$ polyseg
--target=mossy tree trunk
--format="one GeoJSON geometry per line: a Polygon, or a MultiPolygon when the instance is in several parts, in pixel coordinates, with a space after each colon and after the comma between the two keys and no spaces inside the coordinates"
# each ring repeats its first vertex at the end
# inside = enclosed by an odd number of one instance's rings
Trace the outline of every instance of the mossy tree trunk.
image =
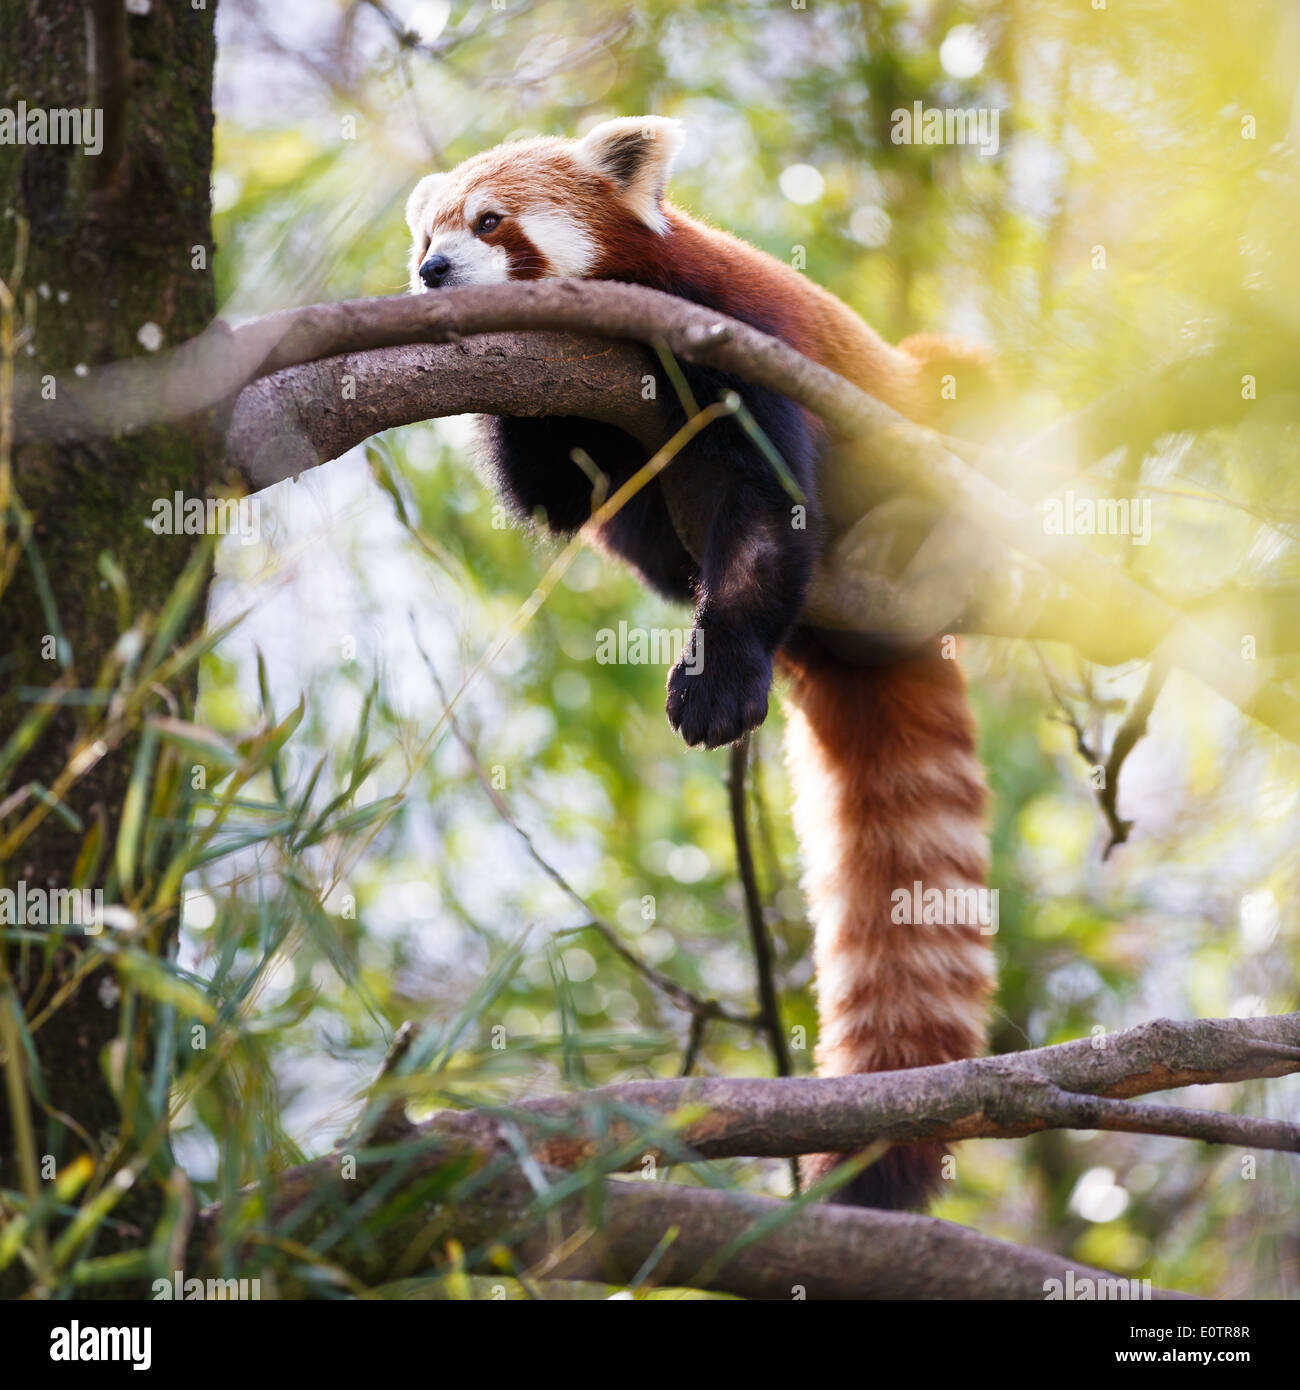
{"type": "MultiPolygon", "coordinates": [[[[17,370],[39,374],[53,393],[84,368],[174,346],[200,332],[214,316],[210,198],[215,0],[152,4],[129,16],[123,0],[0,0],[0,108],[89,108],[102,112],[103,151],[94,156],[71,144],[0,144],[0,278],[12,283],[26,223],[28,245],[18,293],[22,323],[33,335],[18,355],[17,370]]],[[[0,748],[33,708],[33,694],[61,680],[68,689],[90,690],[114,649],[129,607],[130,621],[161,609],[194,551],[194,537],[154,535],[147,527],[154,498],[202,495],[218,470],[222,442],[217,420],[208,417],[72,445],[25,444],[12,451],[13,496],[4,523],[9,540],[20,534],[20,510],[31,520],[30,538],[0,600],[0,748]]],[[[33,1105],[30,1127],[19,1116],[8,1087],[0,1114],[0,1186],[23,1187],[18,1127],[30,1134],[45,1168],[63,1167],[85,1149],[102,1156],[123,1130],[122,1110],[105,1075],[110,1044],[146,1051],[148,1023],[143,1010],[124,1010],[108,969],[90,973],[31,1035],[46,1103],[33,1105]]],[[[8,804],[0,818],[0,887],[60,888],[69,885],[80,855],[99,853],[89,883],[103,886],[108,880],[135,748],[127,738],[67,787],[61,811],[51,812],[16,844],[13,833],[39,802],[35,787],[53,788],[104,706],[67,704],[51,720],[8,778],[8,804]]],[[[0,1007],[53,999],[84,957],[85,941],[69,940],[51,960],[39,943],[8,941],[0,1007]]],[[[160,1189],[145,1176],[114,1212],[127,1223],[101,1232],[97,1255],[111,1248],[110,1230],[148,1229],[160,1189]]],[[[183,706],[193,694],[182,687],[158,696],[160,713],[171,696],[183,706]]],[[[155,941],[175,934],[172,913],[155,941]]],[[[29,1088],[35,1068],[23,1057],[29,1088]]]]}

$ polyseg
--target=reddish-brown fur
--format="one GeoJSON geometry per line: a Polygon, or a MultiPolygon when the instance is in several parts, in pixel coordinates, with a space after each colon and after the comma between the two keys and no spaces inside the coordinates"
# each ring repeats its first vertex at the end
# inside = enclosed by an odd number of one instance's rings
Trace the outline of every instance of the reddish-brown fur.
{"type": "Polygon", "coordinates": [[[641,224],[606,215],[597,238],[603,253],[592,275],[657,285],[675,282],[708,285],[716,298],[715,308],[747,322],[765,324],[792,346],[913,418],[923,418],[930,413],[921,391],[921,371],[918,359],[889,345],[839,299],[787,265],[725,231],[709,225],[666,202],[662,205],[670,230],[666,238],[641,224]]]}
{"type": "MultiPolygon", "coordinates": [[[[936,651],[879,666],[851,666],[807,638],[783,662],[792,678],[788,767],[802,811],[796,820],[805,861],[819,985],[819,1074],[837,1075],[924,1065],[977,1055],[985,1046],[984,1018],[994,982],[990,937],[971,926],[908,926],[891,922],[892,893],[919,881],[928,887],[983,886],[987,869],[983,827],[987,793],[960,670],[936,651]],[[970,830],[950,845],[926,830],[936,821],[970,830]],[[843,850],[828,862],[819,851],[834,833],[843,850]],[[842,916],[831,905],[839,899],[852,904],[842,916]],[[845,988],[832,984],[841,974],[853,979],[845,988]]],[[[945,426],[944,373],[959,375],[967,403],[973,382],[986,385],[988,368],[984,355],[950,339],[924,334],[892,348],[835,296],[745,242],[665,205],[671,238],[621,223],[605,242],[598,274],[659,285],[675,276],[721,289],[719,309],[747,321],[763,323],[793,346],[913,419],[945,426]]],[[[890,1150],[838,1196],[880,1206],[922,1206],[939,1181],[944,1150],[937,1144],[890,1150]]],[[[831,1154],[807,1157],[802,1172],[809,1183],[825,1175],[840,1160],[831,1154]]]]}
{"type": "MultiPolygon", "coordinates": [[[[801,633],[781,653],[790,686],[788,759],[815,941],[820,1013],[819,1072],[831,1075],[909,1067],[973,1056],[984,1048],[985,1013],[994,982],[989,938],[974,925],[904,924],[892,920],[893,893],[920,884],[942,890],[982,886],[987,866],[983,819],[987,794],[960,671],[934,647],[888,664],[858,667],[831,654],[813,633],[801,633]]],[[[658,226],[639,204],[634,216],[617,181],[620,157],[637,158],[626,129],[613,135],[608,179],[569,140],[539,139],[486,152],[454,170],[438,198],[434,232],[464,226],[466,201],[487,189],[512,213],[562,208],[592,237],[597,254],[586,275],[638,283],[686,294],[704,289],[713,308],[766,330],[909,417],[948,430],[956,407],[940,389],[946,373],[958,377],[965,406],[990,385],[985,356],[948,339],[923,334],[892,347],[843,302],[787,264],[655,197],[658,226]]],[[[886,1206],[919,1205],[937,1183],[942,1147],[923,1144],[894,1148],[857,1178],[842,1198],[886,1206]]],[[[544,256],[508,218],[481,242],[507,250],[511,279],[545,274],[544,256]]],[[[804,1163],[809,1180],[825,1175],[841,1159],[817,1154],[804,1163]]],[[[650,126],[640,134],[665,140],[664,131],[650,126]]]]}
{"type": "MultiPolygon", "coordinates": [[[[791,678],[787,762],[796,792],[795,821],[805,853],[809,904],[816,930],[815,950],[820,1006],[819,1072],[828,1076],[917,1066],[973,1056],[984,1048],[984,1013],[994,982],[989,937],[974,926],[893,922],[893,894],[917,883],[942,889],[981,885],[986,871],[983,821],[987,796],[960,671],[936,649],[879,667],[851,667],[805,639],[784,661],[791,678]]],[[[941,1146],[920,1145],[890,1152],[852,1186],[848,1197],[875,1205],[918,1205],[938,1182],[941,1146]]],[[[826,1174],[840,1158],[818,1154],[805,1159],[804,1175],[810,1182],[826,1174]]]]}
{"type": "MultiPolygon", "coordinates": [[[[790,344],[912,418],[929,419],[940,405],[938,390],[928,391],[923,364],[941,339],[918,338],[916,354],[889,345],[841,300],[796,270],[728,232],[692,216],[665,199],[660,206],[668,228],[666,236],[628,214],[615,185],[575,159],[571,141],[543,138],[497,148],[466,161],[447,177],[455,182],[439,196],[434,232],[461,227],[465,203],[474,192],[488,187],[509,210],[554,206],[574,215],[594,237],[600,256],[587,275],[660,286],[668,283],[709,285],[719,310],[750,323],[763,323],[790,344]]],[[[508,217],[482,240],[489,245],[502,245],[510,252],[512,280],[537,277],[536,248],[516,246],[511,239],[523,236],[508,217]]]]}
{"type": "Polygon", "coordinates": [[[494,234],[494,241],[505,248],[510,258],[511,266],[511,280],[523,280],[545,278],[549,272],[546,259],[515,221],[506,220],[494,234]]]}

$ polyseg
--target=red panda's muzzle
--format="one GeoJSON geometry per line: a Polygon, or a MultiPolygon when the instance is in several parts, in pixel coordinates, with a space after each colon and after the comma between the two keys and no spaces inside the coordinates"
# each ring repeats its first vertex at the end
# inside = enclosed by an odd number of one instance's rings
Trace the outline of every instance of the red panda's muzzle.
{"type": "Polygon", "coordinates": [[[452,269],[452,263],[445,255],[437,254],[428,257],[419,267],[419,276],[421,281],[426,289],[434,289],[442,287],[452,269]]]}

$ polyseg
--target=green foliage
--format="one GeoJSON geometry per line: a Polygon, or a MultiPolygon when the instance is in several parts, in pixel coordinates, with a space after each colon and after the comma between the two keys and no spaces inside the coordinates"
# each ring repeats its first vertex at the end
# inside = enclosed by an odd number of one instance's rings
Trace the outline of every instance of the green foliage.
{"type": "MultiPolygon", "coordinates": [[[[413,1115],[679,1071],[690,1019],[591,924],[609,923],[631,954],[694,994],[747,1015],[755,999],[720,754],[686,753],[662,718],[665,666],[597,660],[602,634],[688,624],[596,553],[579,553],[509,644],[484,666],[559,552],[502,519],[457,425],[415,426],[264,498],[264,545],[222,547],[206,637],[177,646],[205,555],[159,615],[134,615],[125,596],[103,727],[141,735],[115,842],[85,826],[83,873],[99,861],[135,926],[93,942],[81,967],[115,979],[128,1021],[139,1002],[153,1006],[147,1047],[112,1051],[132,1168],[168,1185],[168,1206],[147,1251],[117,1264],[96,1261],[91,1233],[112,1215],[116,1190],[82,1159],[67,1165],[39,1209],[12,1192],[0,1266],[38,1250],[38,1276],[59,1293],[103,1279],[167,1277],[170,1247],[194,1202],[225,1202],[218,1264],[252,1234],[260,1244],[244,1274],[288,1266],[286,1290],[365,1292],[330,1257],[363,1219],[379,1246],[407,1200],[460,1200],[476,1180],[450,1160],[359,1210],[331,1197],[286,1230],[251,1195],[272,1171],[327,1152],[361,1115],[396,1027],[416,1018],[425,1032],[388,1087],[413,1115]],[[201,663],[198,709],[162,712],[148,694],[201,663]],[[183,903],[180,953],[155,952],[157,925],[183,903]],[[35,1237],[44,1222],[76,1214],[49,1251],[35,1237]]],[[[1297,341],[1296,175],[1283,156],[1295,85],[1280,3],[1244,26],[1227,7],[984,3],[695,6],[547,3],[498,10],[454,4],[435,53],[400,47],[374,16],[361,75],[314,86],[315,116],[244,93],[218,126],[218,296],[231,316],[403,288],[402,200],[418,175],[521,131],[572,133],[609,114],[678,114],[692,130],[673,196],[787,260],[803,247],[809,277],[832,288],[892,340],[919,330],[959,330],[989,339],[1016,382],[1016,428],[1026,434],[1198,347],[1222,352],[1225,402],[1249,372],[1272,403],[1246,419],[1225,403],[1221,428],[1138,439],[1101,473],[1160,508],[1154,544],[1119,555],[1138,577],[1180,600],[1295,578],[1297,341]],[[913,104],[1000,108],[1000,154],[891,142],[891,111],[913,104]],[[941,44],[960,25],[973,25],[985,56],[969,77],[944,69],[941,44]],[[780,175],[798,163],[816,168],[823,192],[805,204],[783,196],[780,175]]],[[[1294,847],[1300,790],[1295,750],[1266,743],[1187,680],[1172,680],[1124,785],[1137,833],[1102,864],[1105,830],[1070,732],[1056,722],[1040,666],[1021,646],[973,640],[965,646],[994,793],[992,883],[1000,891],[998,1050],[1112,1031],[1151,1017],[1294,1008],[1300,952],[1294,847]]],[[[966,1144],[941,1214],[1141,1277],[1212,1295],[1294,1293],[1296,1178],[1282,1158],[1259,1157],[1259,1177],[1241,1181],[1237,1152],[1138,1136],[1050,1134],[1026,1143],[966,1144]]],[[[812,1044],[816,1014],[774,711],[759,740],[753,813],[786,1025],[812,1044]]],[[[452,1248],[385,1263],[383,1296],[493,1297],[452,1248]]],[[[753,1028],[715,1021],[693,1060],[704,1074],[769,1074],[772,1062],[753,1028]]],[[[1079,673],[1103,747],[1141,673],[1079,673]]],[[[673,1179],[788,1191],[784,1164],[671,1167],[673,1179]]],[[[2,746],[1,772],[49,717],[46,699],[2,746]]],[[[8,1008],[9,1065],[40,1020],[8,1008]]],[[[255,36],[233,31],[220,61],[232,79],[255,36]]],[[[1266,1092],[1252,1085],[1220,1099],[1258,1112],[1266,1092]]],[[[608,1165],[591,1164],[571,1180],[592,1191],[608,1165]]],[[[1285,1081],[1266,1094],[1295,1108],[1285,1081]]]]}

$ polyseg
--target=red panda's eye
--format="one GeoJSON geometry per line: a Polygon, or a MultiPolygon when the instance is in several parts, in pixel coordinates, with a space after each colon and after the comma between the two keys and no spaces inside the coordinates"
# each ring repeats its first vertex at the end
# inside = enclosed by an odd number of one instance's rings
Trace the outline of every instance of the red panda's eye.
{"type": "Polygon", "coordinates": [[[494,213],[485,213],[479,220],[477,231],[480,234],[490,233],[500,224],[501,216],[494,213]]]}

